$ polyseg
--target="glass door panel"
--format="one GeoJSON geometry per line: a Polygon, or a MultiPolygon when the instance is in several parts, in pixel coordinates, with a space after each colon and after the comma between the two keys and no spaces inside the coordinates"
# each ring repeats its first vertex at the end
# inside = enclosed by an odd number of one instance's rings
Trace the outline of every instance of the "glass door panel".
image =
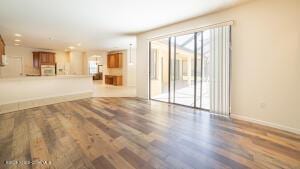
{"type": "Polygon", "coordinates": [[[162,38],[164,39],[154,40],[156,41],[151,41],[150,46],[150,95],[151,99],[168,102],[169,100],[169,38],[162,38]]]}
{"type": "Polygon", "coordinates": [[[210,30],[207,31],[194,33],[183,35],[170,37],[152,41],[150,43],[150,95],[151,99],[194,107],[210,110],[210,63],[211,51],[210,47],[211,43],[210,30]]]}
{"type": "Polygon", "coordinates": [[[207,30],[203,32],[203,53],[202,74],[202,106],[201,108],[210,110],[210,68],[211,70],[210,63],[211,48],[210,43],[211,45],[210,39],[211,41],[210,34],[210,30],[207,30]]]}
{"type": "Polygon", "coordinates": [[[196,76],[196,106],[197,108],[201,108],[202,96],[202,78],[202,46],[202,32],[198,32],[197,35],[197,54],[196,59],[197,57],[196,63],[197,67],[196,76]]]}
{"type": "Polygon", "coordinates": [[[180,36],[176,36],[174,42],[175,46],[174,47],[175,52],[172,54],[175,56],[172,56],[173,62],[172,61],[174,71],[173,75],[174,81],[174,103],[190,106],[194,107],[194,96],[195,92],[194,87],[194,32],[193,34],[189,34],[180,36]]]}
{"type": "Polygon", "coordinates": [[[174,101],[175,91],[175,66],[174,68],[175,64],[175,37],[171,37],[170,40],[170,55],[171,53],[170,58],[170,102],[173,103],[174,103],[175,99],[174,101]]]}
{"type": "Polygon", "coordinates": [[[210,108],[210,51],[211,53],[210,46],[210,31],[208,30],[206,31],[197,33],[197,58],[197,65],[200,70],[197,70],[197,98],[196,107],[209,110],[210,108]],[[199,58],[200,60],[199,62],[198,60],[199,58]]]}

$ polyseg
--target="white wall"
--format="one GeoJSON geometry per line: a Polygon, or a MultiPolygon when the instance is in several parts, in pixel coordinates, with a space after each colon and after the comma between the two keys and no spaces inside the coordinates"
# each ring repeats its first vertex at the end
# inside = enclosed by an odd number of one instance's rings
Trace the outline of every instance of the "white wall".
{"type": "Polygon", "coordinates": [[[256,0],[243,5],[220,12],[208,15],[138,35],[137,42],[137,80],[137,97],[148,98],[148,92],[148,55],[148,43],[147,38],[199,27],[231,20],[236,21],[232,28],[232,93],[232,115],[238,117],[247,118],[260,121],[262,123],[267,124],[292,131],[299,132],[300,128],[300,64],[300,0],[256,0]]]}

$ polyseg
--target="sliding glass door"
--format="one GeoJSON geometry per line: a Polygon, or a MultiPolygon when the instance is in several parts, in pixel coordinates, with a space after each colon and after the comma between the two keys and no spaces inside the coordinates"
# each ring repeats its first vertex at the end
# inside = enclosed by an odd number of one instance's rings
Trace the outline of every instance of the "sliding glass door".
{"type": "Polygon", "coordinates": [[[194,34],[189,34],[185,35],[177,36],[176,35],[174,44],[170,44],[175,46],[173,48],[174,50],[172,58],[172,68],[174,68],[173,72],[175,72],[171,75],[175,76],[171,79],[174,79],[173,84],[174,88],[173,86],[174,91],[172,91],[174,94],[174,103],[175,103],[188,106],[194,106],[194,96],[195,90],[194,79],[195,81],[194,74],[194,34]]]}
{"type": "Polygon", "coordinates": [[[198,108],[202,108],[201,106],[202,100],[205,99],[201,96],[203,96],[202,90],[203,86],[202,81],[202,77],[203,69],[202,71],[203,64],[202,55],[203,47],[202,49],[203,40],[202,42],[203,36],[202,32],[198,32],[196,38],[196,50],[197,48],[196,57],[196,76],[195,74],[196,81],[196,85],[195,99],[196,105],[194,106],[198,108]]]}
{"type": "Polygon", "coordinates": [[[169,38],[164,38],[159,40],[153,41],[151,41],[150,46],[150,60],[149,58],[150,66],[150,87],[151,85],[150,91],[151,99],[168,102],[169,100],[169,38]]]}
{"type": "Polygon", "coordinates": [[[215,112],[229,112],[229,79],[230,33],[230,27],[228,26],[218,28],[210,29],[203,31],[186,34],[182,34],[165,38],[154,40],[150,42],[149,58],[150,66],[150,98],[156,100],[209,110],[213,110],[215,112]]]}
{"type": "MultiPolygon", "coordinates": [[[[173,103],[193,107],[202,108],[202,103],[209,103],[207,92],[207,89],[202,89],[208,85],[203,84],[202,77],[203,70],[202,69],[202,36],[202,32],[198,32],[196,33],[186,34],[155,40],[150,42],[150,60],[150,95],[151,99],[173,103]]],[[[209,109],[208,105],[203,107],[209,109]]]]}
{"type": "Polygon", "coordinates": [[[196,107],[205,109],[209,110],[210,108],[210,80],[210,31],[208,30],[206,31],[197,33],[197,74],[196,72],[197,80],[197,86],[196,99],[197,97],[196,103],[196,107]]]}

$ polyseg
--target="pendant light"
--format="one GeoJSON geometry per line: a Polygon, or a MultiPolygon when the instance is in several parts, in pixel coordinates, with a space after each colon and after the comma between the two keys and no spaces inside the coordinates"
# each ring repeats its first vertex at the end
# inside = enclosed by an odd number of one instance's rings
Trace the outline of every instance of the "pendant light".
{"type": "Polygon", "coordinates": [[[132,50],[131,52],[132,48],[132,44],[129,44],[130,48],[129,49],[129,65],[133,65],[132,58],[132,50]]]}

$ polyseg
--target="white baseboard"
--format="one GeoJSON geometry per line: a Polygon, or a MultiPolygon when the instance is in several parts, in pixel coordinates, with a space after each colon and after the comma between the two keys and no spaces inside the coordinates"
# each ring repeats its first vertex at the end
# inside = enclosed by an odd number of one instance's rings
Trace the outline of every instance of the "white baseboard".
{"type": "Polygon", "coordinates": [[[27,109],[41,106],[53,104],[63,102],[88,98],[92,97],[92,92],[87,91],[87,92],[72,93],[67,95],[53,96],[50,97],[36,98],[29,100],[25,100],[17,101],[12,103],[2,104],[0,106],[0,114],[2,114],[15,111],[27,109]]]}
{"type": "Polygon", "coordinates": [[[236,114],[230,114],[230,117],[234,119],[242,120],[250,122],[255,123],[266,126],[282,130],[297,134],[300,134],[300,129],[290,127],[274,123],[261,120],[252,118],[250,117],[240,115],[236,114]]]}

